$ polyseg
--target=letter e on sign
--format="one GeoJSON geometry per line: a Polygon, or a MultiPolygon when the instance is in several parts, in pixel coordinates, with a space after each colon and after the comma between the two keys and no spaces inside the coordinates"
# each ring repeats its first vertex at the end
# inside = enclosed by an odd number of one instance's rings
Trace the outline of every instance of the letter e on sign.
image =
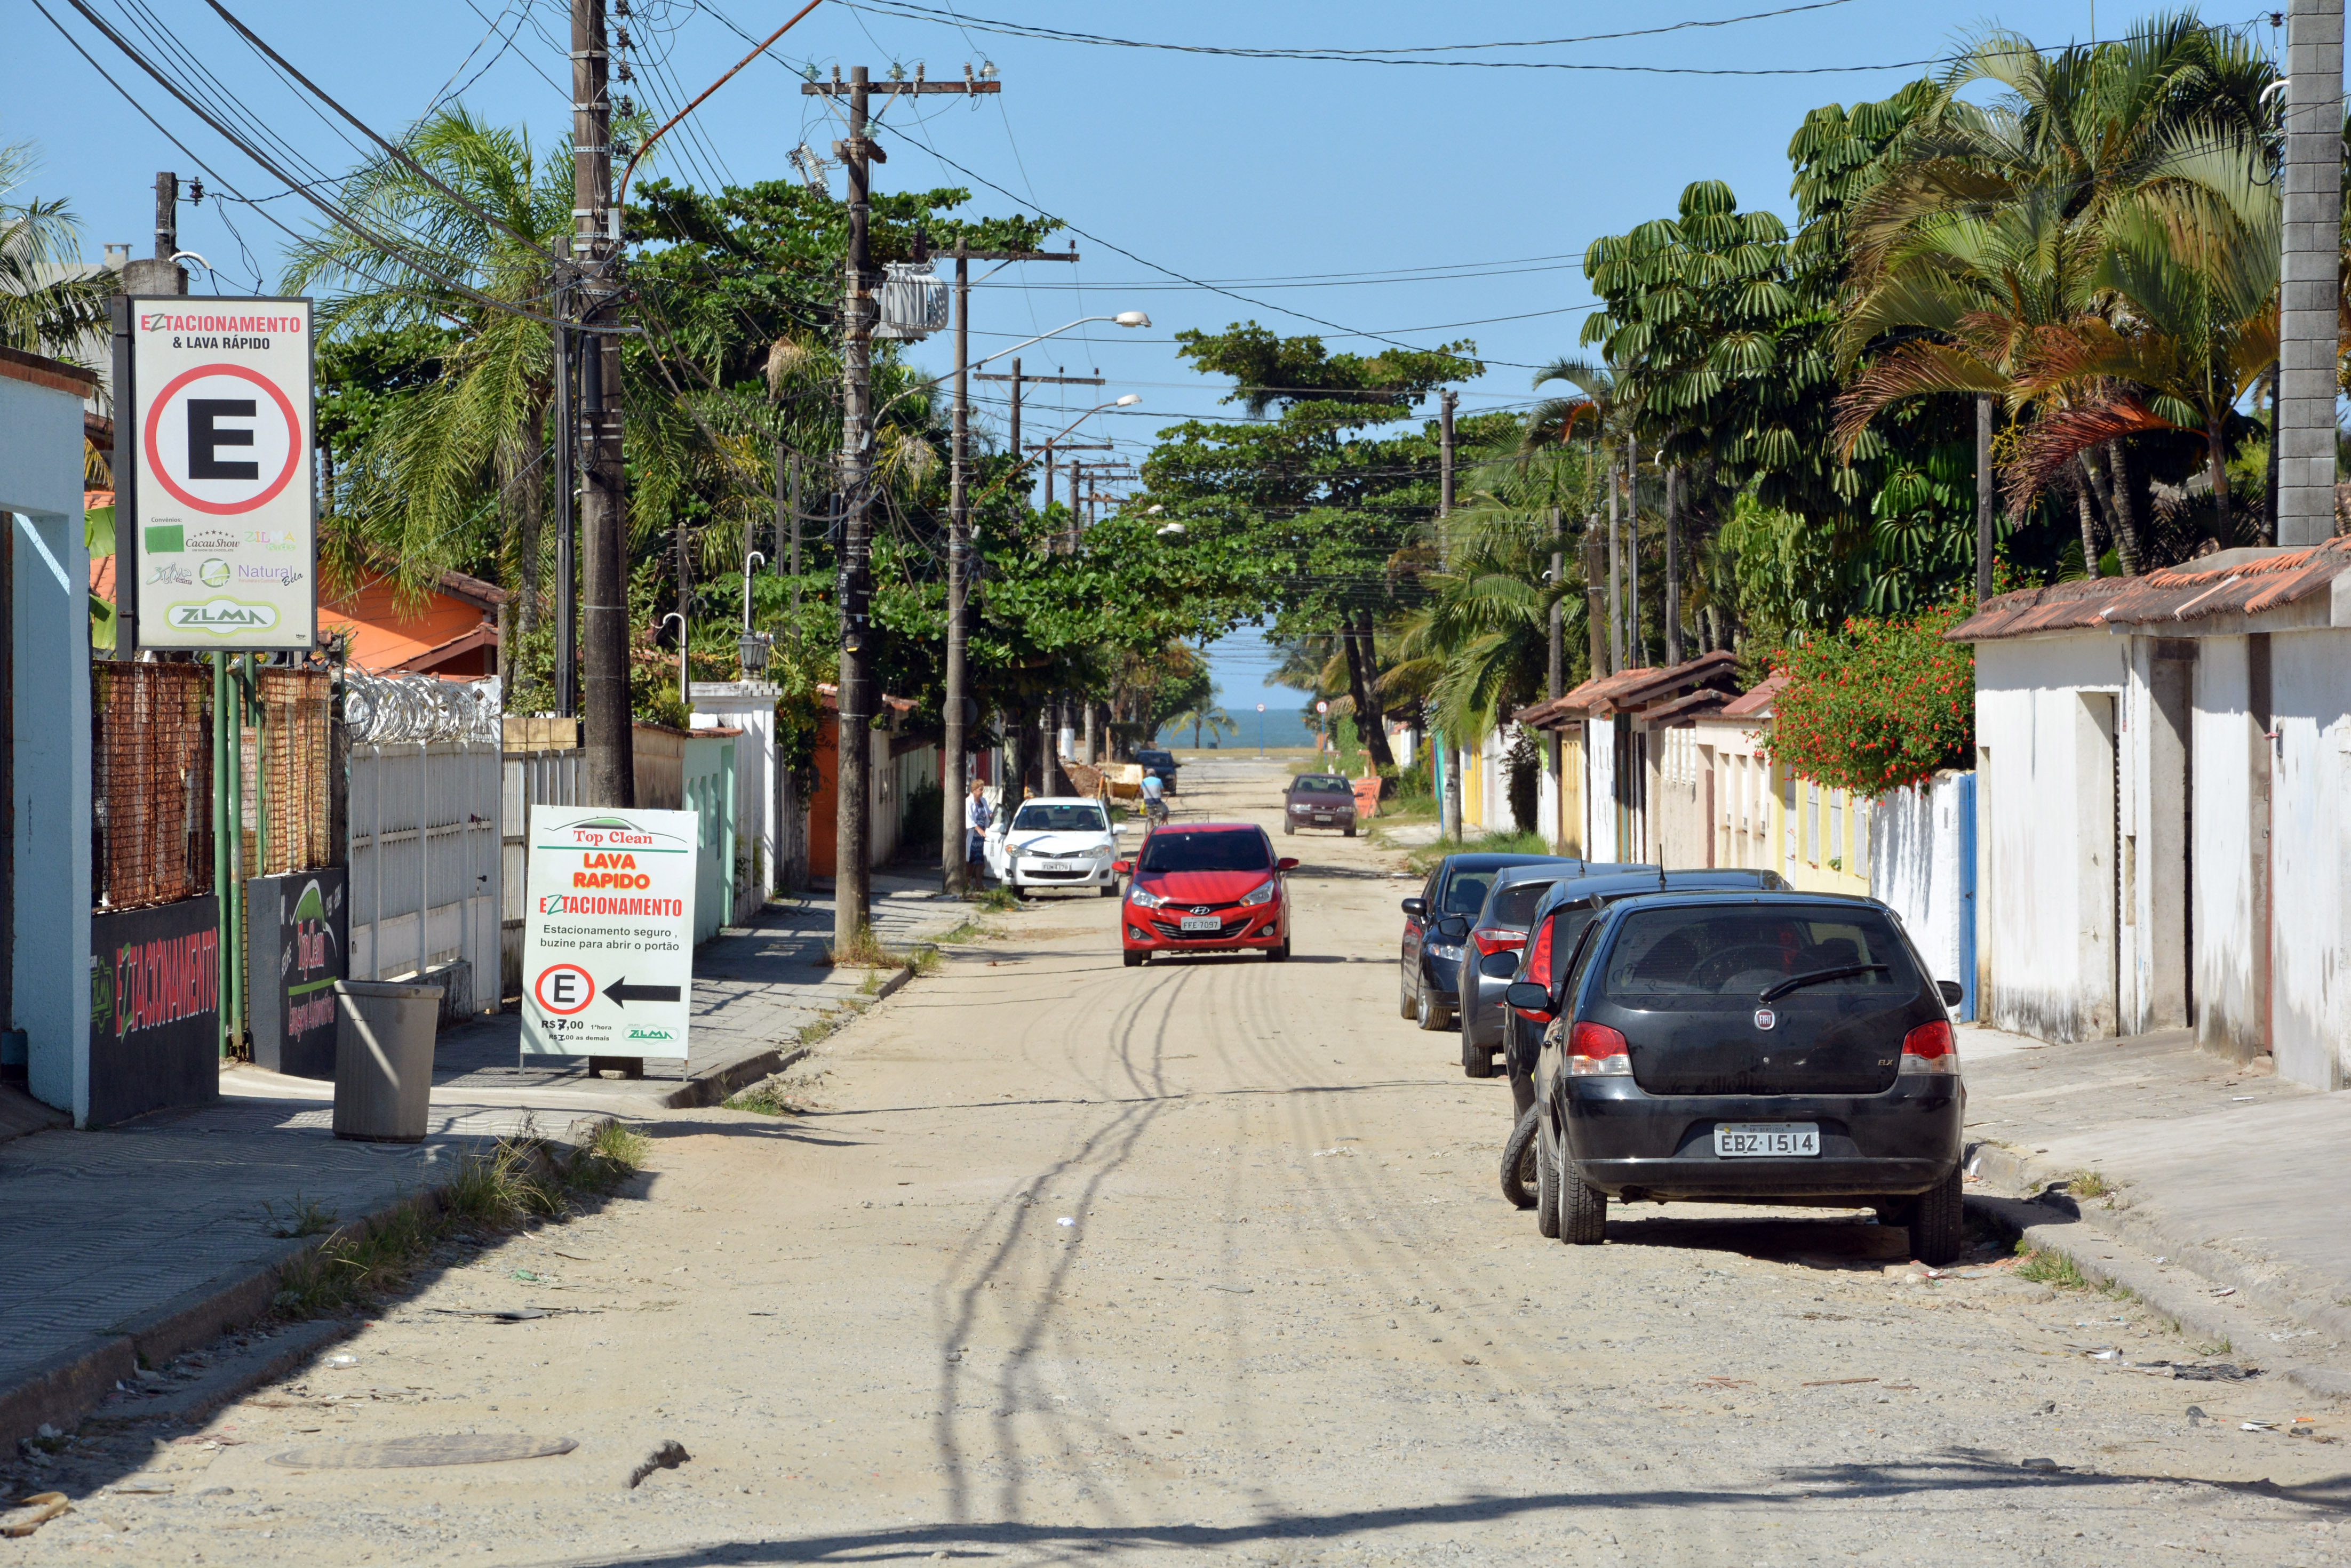
{"type": "Polygon", "coordinates": [[[533,995],[541,1010],[551,1014],[568,1016],[583,1011],[593,999],[596,992],[595,981],[586,970],[576,964],[562,963],[550,966],[541,971],[534,982],[533,995]]]}

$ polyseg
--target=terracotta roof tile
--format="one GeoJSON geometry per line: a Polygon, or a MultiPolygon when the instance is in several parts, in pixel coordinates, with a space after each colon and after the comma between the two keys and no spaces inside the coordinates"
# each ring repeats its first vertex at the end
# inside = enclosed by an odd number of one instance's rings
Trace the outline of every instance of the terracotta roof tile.
{"type": "Polygon", "coordinates": [[[1988,641],[2055,631],[2172,624],[2230,613],[2252,615],[2274,610],[2330,588],[2335,578],[2351,566],[2351,539],[2337,537],[2315,546],[2270,551],[2234,550],[2130,578],[2083,579],[1999,596],[1945,636],[1954,642],[1988,641]]]}

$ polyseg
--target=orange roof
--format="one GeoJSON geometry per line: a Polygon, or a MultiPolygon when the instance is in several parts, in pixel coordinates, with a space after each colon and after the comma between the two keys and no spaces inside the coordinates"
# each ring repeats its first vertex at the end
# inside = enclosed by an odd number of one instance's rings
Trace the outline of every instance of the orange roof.
{"type": "Polygon", "coordinates": [[[392,583],[377,578],[319,606],[319,631],[349,634],[350,663],[370,670],[397,670],[456,674],[486,674],[495,670],[499,639],[495,607],[507,597],[502,589],[456,573],[446,573],[418,604],[402,604],[392,583]]]}

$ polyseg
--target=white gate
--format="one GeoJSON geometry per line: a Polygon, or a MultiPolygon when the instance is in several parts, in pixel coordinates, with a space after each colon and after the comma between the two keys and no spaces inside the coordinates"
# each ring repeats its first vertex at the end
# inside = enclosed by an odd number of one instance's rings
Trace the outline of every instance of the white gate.
{"type": "Polygon", "coordinates": [[[584,751],[574,747],[507,751],[502,758],[503,796],[501,810],[501,873],[503,881],[500,981],[503,994],[519,995],[527,911],[528,809],[535,805],[573,805],[579,804],[584,751]]]}

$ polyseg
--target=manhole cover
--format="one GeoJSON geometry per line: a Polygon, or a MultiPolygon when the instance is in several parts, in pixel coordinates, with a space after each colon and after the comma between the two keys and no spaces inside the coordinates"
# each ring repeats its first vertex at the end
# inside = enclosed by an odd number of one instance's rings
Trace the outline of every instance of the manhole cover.
{"type": "Polygon", "coordinates": [[[272,1464],[304,1469],[393,1469],[491,1463],[566,1454],[578,1447],[574,1439],[536,1438],[522,1434],[467,1433],[426,1435],[387,1440],[308,1447],[271,1457],[272,1464]]]}

